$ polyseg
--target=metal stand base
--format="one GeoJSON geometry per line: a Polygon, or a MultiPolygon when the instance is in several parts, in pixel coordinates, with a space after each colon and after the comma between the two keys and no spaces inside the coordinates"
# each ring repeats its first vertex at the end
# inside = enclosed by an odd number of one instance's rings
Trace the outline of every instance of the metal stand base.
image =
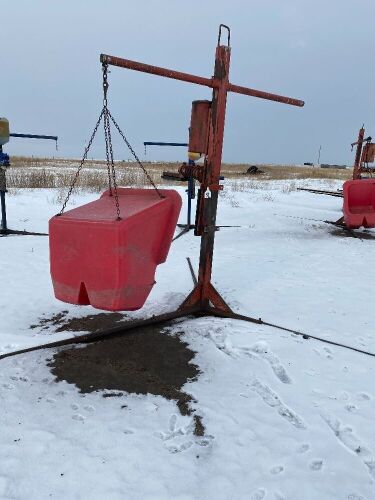
{"type": "Polygon", "coordinates": [[[225,318],[236,319],[258,324],[263,324],[263,320],[240,315],[235,313],[231,310],[227,311],[223,311],[219,310],[214,307],[209,306],[205,308],[195,307],[184,307],[172,312],[150,317],[150,318],[125,322],[115,327],[91,333],[80,335],[54,342],[35,346],[28,348],[3,354],[0,355],[0,360],[10,357],[43,349],[55,348],[69,345],[89,343],[94,342],[129,333],[141,328],[156,325],[160,325],[171,322],[177,319],[193,317],[202,317],[211,316],[225,318]]]}
{"type": "Polygon", "coordinates": [[[174,241],[176,240],[185,234],[187,234],[191,229],[195,229],[195,225],[189,224],[191,225],[181,224],[177,224],[178,227],[182,228],[182,229],[179,234],[174,237],[172,241],[174,241]]]}
{"type": "Polygon", "coordinates": [[[21,236],[23,235],[44,236],[48,236],[48,233],[31,232],[27,231],[13,230],[8,228],[6,229],[0,229],[0,237],[2,236],[17,235],[21,236]]]}

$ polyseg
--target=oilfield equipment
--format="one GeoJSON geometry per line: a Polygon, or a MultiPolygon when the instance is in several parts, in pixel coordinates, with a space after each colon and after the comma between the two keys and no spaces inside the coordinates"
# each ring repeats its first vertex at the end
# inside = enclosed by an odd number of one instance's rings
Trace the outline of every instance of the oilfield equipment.
{"type": "MultiPolygon", "coordinates": [[[[371,167],[369,164],[374,162],[375,158],[375,143],[372,143],[372,136],[365,137],[365,130],[363,125],[359,130],[357,141],[351,144],[352,151],[354,146],[356,146],[355,158],[353,168],[352,179],[345,181],[341,195],[343,199],[343,216],[333,223],[348,230],[357,229],[361,227],[368,228],[375,228],[375,178],[370,177],[375,171],[375,167],[371,167]],[[370,174],[365,178],[364,173],[370,174]]],[[[322,194],[331,194],[328,192],[322,194]]]]}
{"type": "Polygon", "coordinates": [[[9,155],[3,152],[3,146],[8,143],[11,137],[18,138],[53,140],[55,141],[57,150],[57,145],[58,137],[49,135],[26,134],[10,133],[9,122],[6,118],[0,118],[0,190],[1,212],[1,217],[0,236],[15,235],[44,235],[44,233],[35,233],[24,231],[15,230],[8,228],[7,220],[6,201],[7,186],[6,181],[6,171],[10,166],[10,159],[9,155]]]}
{"type": "Polygon", "coordinates": [[[337,223],[343,223],[348,229],[356,229],[361,227],[368,228],[375,228],[375,179],[370,177],[365,178],[362,173],[367,173],[371,175],[375,171],[374,167],[370,167],[369,164],[374,162],[375,158],[375,143],[371,143],[372,137],[365,138],[365,130],[363,125],[359,130],[357,142],[352,143],[352,149],[356,144],[356,151],[353,169],[353,179],[346,181],[343,185],[343,217],[337,223]]]}
{"type": "Polygon", "coordinates": [[[148,178],[154,189],[117,189],[110,129],[112,123],[122,137],[140,166],[147,173],[107,106],[108,77],[108,66],[114,66],[129,69],[212,88],[212,101],[193,101],[189,134],[189,150],[203,156],[204,164],[193,169],[193,176],[200,183],[197,206],[195,233],[201,239],[198,275],[193,290],[176,311],[137,321],[132,321],[121,326],[121,332],[144,325],[160,323],[194,314],[233,318],[260,324],[267,324],[261,320],[235,313],[212,284],[212,267],[219,191],[224,188],[220,183],[220,177],[227,94],[232,92],[300,107],[304,105],[303,101],[232,84],[229,80],[230,56],[230,28],[220,24],[215,57],[214,76],[206,78],[103,54],[99,57],[102,64],[104,101],[103,108],[60,213],[50,220],[51,275],[56,297],[71,303],[87,303],[109,310],[140,309],[154,282],[152,272],[166,255],[171,239],[171,228],[175,223],[180,204],[179,195],[157,189],[151,178],[148,178]],[[108,173],[110,188],[99,200],[64,213],[66,205],[102,118],[104,122],[108,173]],[[87,253],[87,245],[94,254],[98,245],[99,253],[97,259],[91,261],[92,270],[82,265],[87,253]],[[144,226],[148,218],[152,219],[153,232],[149,235],[144,226]],[[222,30],[227,30],[227,44],[221,44],[222,30]],[[121,225],[124,233],[120,242],[116,236],[121,225]],[[111,266],[116,268],[111,271],[110,284],[105,277],[111,266]],[[148,237],[152,238],[152,252],[148,251],[148,237]],[[132,266],[127,266],[126,259],[132,259],[132,266]],[[120,273],[126,273],[126,277],[120,280],[120,273]],[[59,254],[63,254],[64,262],[59,258],[59,254]]]}
{"type": "Polygon", "coordinates": [[[375,178],[371,177],[375,174],[375,166],[370,166],[375,160],[375,143],[372,143],[372,136],[365,137],[365,130],[363,125],[359,130],[357,141],[351,144],[352,151],[355,145],[356,147],[352,178],[344,182],[342,190],[332,191],[304,188],[298,188],[298,190],[310,192],[314,194],[320,194],[343,198],[343,204],[342,206],[343,216],[336,221],[321,221],[349,230],[355,236],[353,229],[358,229],[362,227],[366,229],[375,227],[375,178]],[[365,178],[364,173],[369,175],[365,178]]]}

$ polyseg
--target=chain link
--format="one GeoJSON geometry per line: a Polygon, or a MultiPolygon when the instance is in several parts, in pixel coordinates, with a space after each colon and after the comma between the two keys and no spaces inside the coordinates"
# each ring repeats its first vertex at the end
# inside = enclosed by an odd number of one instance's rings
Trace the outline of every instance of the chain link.
{"type": "Polygon", "coordinates": [[[102,67],[103,75],[103,101],[104,119],[103,124],[104,122],[104,133],[105,141],[106,155],[107,167],[108,181],[110,196],[112,196],[111,176],[110,165],[109,147],[108,128],[109,123],[108,116],[107,95],[108,87],[107,72],[108,66],[104,63],[102,67]]]}
{"type": "Polygon", "coordinates": [[[107,167],[109,184],[110,196],[112,196],[112,184],[114,189],[116,211],[117,215],[117,220],[121,220],[120,214],[120,210],[117,186],[116,176],[113,151],[111,132],[109,115],[107,95],[109,85],[108,82],[108,64],[104,63],[103,66],[103,99],[104,121],[104,131],[105,135],[106,151],[107,167]]]}
{"type": "Polygon", "coordinates": [[[62,215],[65,209],[74,188],[79,176],[81,170],[87,158],[88,153],[90,149],[95,136],[99,126],[104,114],[104,108],[100,114],[95,126],[91,137],[85,149],[83,157],[79,165],[69,189],[67,195],[60,212],[56,215],[62,215]]]}

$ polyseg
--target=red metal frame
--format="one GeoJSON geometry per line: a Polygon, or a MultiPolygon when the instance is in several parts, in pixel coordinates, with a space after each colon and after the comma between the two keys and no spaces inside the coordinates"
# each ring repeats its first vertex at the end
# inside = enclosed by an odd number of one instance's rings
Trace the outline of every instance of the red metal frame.
{"type": "Polygon", "coordinates": [[[210,117],[208,140],[208,152],[205,158],[204,172],[199,193],[196,223],[196,234],[201,235],[201,241],[198,282],[193,290],[179,308],[179,313],[193,311],[209,311],[213,315],[215,310],[227,314],[233,314],[230,308],[211,283],[212,269],[218,198],[218,192],[222,187],[219,182],[220,177],[226,108],[227,92],[232,92],[300,107],[304,105],[303,101],[292,98],[235,85],[229,82],[230,55],[231,51],[229,44],[230,40],[230,31],[228,27],[220,24],[218,44],[216,48],[214,76],[210,78],[206,78],[103,54],[100,57],[100,61],[105,64],[161,76],[187,82],[205,86],[213,89],[210,117]],[[220,45],[221,27],[228,29],[228,45],[220,45]]]}
{"type": "Polygon", "coordinates": [[[361,162],[362,150],[364,141],[364,137],[365,131],[364,126],[362,126],[359,131],[357,141],[351,144],[352,148],[355,144],[357,146],[356,151],[355,160],[353,168],[353,180],[360,179],[361,177],[361,162]]]}

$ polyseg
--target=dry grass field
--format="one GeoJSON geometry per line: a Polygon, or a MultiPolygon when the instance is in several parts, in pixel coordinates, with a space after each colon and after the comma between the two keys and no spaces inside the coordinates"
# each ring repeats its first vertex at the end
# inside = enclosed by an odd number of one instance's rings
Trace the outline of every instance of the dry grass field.
{"type": "MultiPolygon", "coordinates": [[[[65,188],[70,185],[80,160],[68,159],[13,157],[11,166],[7,172],[7,181],[8,187],[14,190],[22,188],[65,188]]],[[[233,179],[259,181],[290,179],[332,179],[345,180],[351,178],[352,169],[321,168],[304,166],[282,165],[272,165],[262,164],[257,166],[263,173],[255,175],[245,174],[251,164],[223,164],[222,171],[224,177],[233,179]]],[[[87,160],[78,180],[77,187],[94,192],[100,191],[106,188],[108,182],[106,166],[106,162],[101,160],[87,160]]],[[[148,181],[139,166],[134,162],[116,162],[116,172],[118,185],[128,185],[140,187],[147,185],[148,181]]],[[[170,184],[170,181],[161,179],[162,172],[166,170],[176,172],[181,164],[177,162],[160,163],[156,162],[143,162],[154,182],[158,184],[170,184]]]]}

